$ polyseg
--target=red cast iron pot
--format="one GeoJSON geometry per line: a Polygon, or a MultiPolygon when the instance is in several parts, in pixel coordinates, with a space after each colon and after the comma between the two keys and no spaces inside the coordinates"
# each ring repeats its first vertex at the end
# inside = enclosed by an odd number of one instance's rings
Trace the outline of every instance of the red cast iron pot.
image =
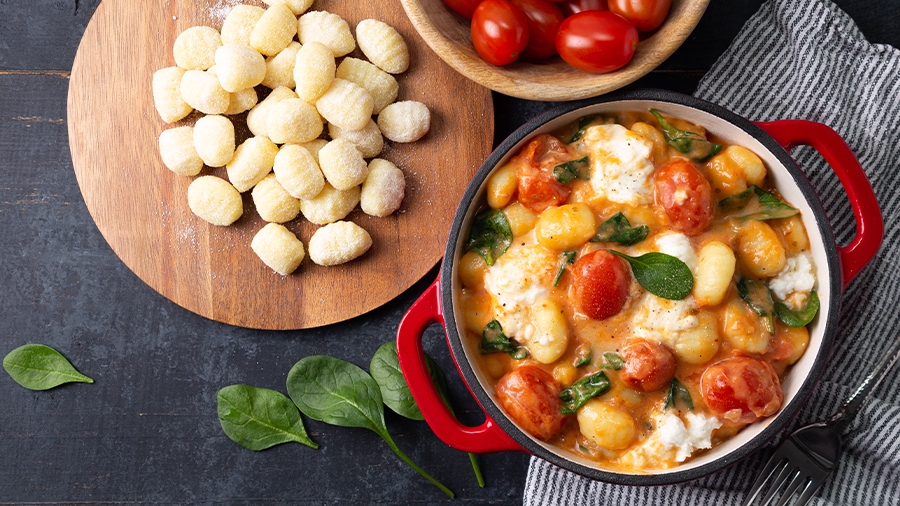
{"type": "Polygon", "coordinates": [[[876,254],[883,236],[883,221],[874,192],[856,158],[841,137],[826,125],[802,120],[786,120],[763,123],[753,123],[721,107],[690,96],[658,90],[649,90],[609,95],[581,102],[572,102],[534,118],[506,139],[483,164],[464,194],[450,232],[440,276],[413,305],[399,326],[397,340],[400,364],[415,399],[434,433],[450,446],[467,452],[525,451],[581,475],[606,482],[634,485],[670,484],[694,479],[727,467],[758,449],[787,425],[802,406],[824,370],[835,337],[842,290],[876,254]],[[528,140],[538,133],[549,132],[589,114],[626,110],[646,110],[650,108],[699,124],[728,142],[745,146],[761,157],[781,195],[801,210],[817,271],[817,291],[821,301],[820,313],[810,325],[810,344],[804,356],[795,364],[782,385],[785,395],[783,407],[775,416],[751,425],[721,445],[677,467],[638,474],[630,474],[602,468],[598,464],[535,439],[519,428],[497,404],[493,389],[480,371],[474,368],[472,358],[479,352],[466,342],[462,316],[456,303],[460,288],[456,269],[474,214],[484,205],[486,180],[495,168],[501,166],[528,140]],[[472,427],[460,424],[444,406],[427,372],[421,341],[425,328],[439,322],[446,330],[447,340],[459,372],[486,415],[485,423],[472,427]],[[856,218],[856,237],[846,246],[837,246],[823,206],[809,182],[787,151],[800,144],[815,148],[834,170],[846,192],[856,218]]]}

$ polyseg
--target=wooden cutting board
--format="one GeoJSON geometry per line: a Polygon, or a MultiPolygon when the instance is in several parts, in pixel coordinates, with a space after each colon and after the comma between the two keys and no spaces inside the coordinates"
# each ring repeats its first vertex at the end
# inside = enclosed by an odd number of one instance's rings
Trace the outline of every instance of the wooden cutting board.
{"type": "MultiPolygon", "coordinates": [[[[386,303],[423,277],[441,258],[455,209],[468,182],[492,148],[494,116],[490,91],[458,75],[429,50],[412,27],[398,2],[379,0],[316,0],[311,10],[326,10],[342,15],[353,29],[360,19],[375,18],[394,26],[406,39],[411,55],[410,70],[398,76],[401,100],[416,100],[427,104],[432,113],[431,130],[421,141],[409,144],[387,143],[381,156],[395,163],[406,174],[406,197],[400,210],[387,218],[370,218],[357,208],[348,218],[369,231],[375,244],[363,257],[341,266],[319,267],[306,258],[295,273],[283,277],[265,266],[249,247],[252,237],[265,224],[254,210],[249,192],[244,194],[245,214],[231,227],[215,227],[191,214],[185,194],[192,178],[175,175],[164,166],[158,152],[158,136],[167,126],[155,111],[151,89],[152,73],[175,63],[171,52],[176,35],[191,26],[206,25],[219,28],[235,0],[103,0],[88,26],[75,58],[68,96],[68,129],[74,169],[87,207],[102,234],[122,261],[149,286],[182,307],[213,320],[239,326],[263,329],[302,329],[350,319],[386,303]]],[[[306,244],[317,227],[300,218],[286,224],[306,244]]],[[[241,115],[235,121],[239,143],[249,135],[241,115]]],[[[197,112],[173,126],[193,124],[199,116],[197,112]]],[[[202,173],[225,177],[225,170],[205,168],[202,173]]],[[[266,7],[260,1],[243,2],[266,7]]],[[[351,56],[364,58],[357,49],[351,56]]]]}

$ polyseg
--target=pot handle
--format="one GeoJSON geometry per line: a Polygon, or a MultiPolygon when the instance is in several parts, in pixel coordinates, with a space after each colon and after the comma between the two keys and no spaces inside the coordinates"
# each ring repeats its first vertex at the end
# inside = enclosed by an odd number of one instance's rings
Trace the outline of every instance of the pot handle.
{"type": "Polygon", "coordinates": [[[471,427],[461,424],[450,412],[440,396],[429,374],[422,345],[422,337],[425,329],[435,322],[445,326],[440,299],[440,279],[437,279],[411,307],[399,324],[397,335],[397,349],[400,366],[415,401],[433,432],[445,443],[459,450],[478,453],[516,450],[526,451],[509,436],[486,414],[486,420],[481,426],[471,427]]]}
{"type": "Polygon", "coordinates": [[[789,151],[794,147],[800,145],[810,146],[820,153],[838,177],[846,192],[855,216],[856,226],[856,236],[845,246],[839,246],[838,251],[841,263],[843,287],[845,288],[866,264],[877,254],[883,238],[884,230],[882,214],[874,191],[859,162],[842,137],[830,127],[821,123],[803,120],[780,120],[771,122],[755,122],[759,126],[784,148],[789,151]]]}

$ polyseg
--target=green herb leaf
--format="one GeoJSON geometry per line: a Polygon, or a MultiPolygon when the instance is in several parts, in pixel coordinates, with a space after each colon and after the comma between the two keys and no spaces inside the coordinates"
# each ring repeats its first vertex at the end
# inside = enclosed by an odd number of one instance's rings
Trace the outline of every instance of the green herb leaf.
{"type": "Polygon", "coordinates": [[[319,446],[309,438],[302,422],[299,411],[293,402],[281,393],[273,390],[239,384],[224,387],[217,393],[217,405],[218,419],[225,434],[235,442],[248,449],[258,451],[280,444],[290,442],[300,443],[315,449],[319,446]]]}
{"type": "Polygon", "coordinates": [[[723,199],[718,202],[718,206],[725,211],[730,211],[742,208],[749,204],[754,194],[753,188],[749,188],[741,192],[730,196],[723,199]]]}
{"type": "Polygon", "coordinates": [[[575,251],[564,251],[562,254],[563,259],[560,265],[556,275],[552,284],[555,288],[558,284],[564,272],[567,265],[574,264],[576,253],[575,251]]]}
{"type": "Polygon", "coordinates": [[[400,368],[395,342],[387,342],[378,348],[370,361],[369,372],[379,386],[384,404],[398,414],[412,420],[423,421],[424,417],[415,402],[400,368]]]}
{"type": "Polygon", "coordinates": [[[570,144],[576,141],[581,139],[587,127],[596,119],[597,115],[590,115],[584,117],[580,119],[576,132],[573,134],[568,143],[570,144]]]}
{"type": "Polygon", "coordinates": [[[684,262],[673,256],[659,252],[650,252],[635,258],[614,250],[606,250],[627,260],[631,266],[633,274],[640,285],[651,293],[660,297],[672,300],[682,300],[690,294],[694,284],[694,279],[689,267],[684,262]]]}
{"type": "Polygon", "coordinates": [[[779,319],[786,325],[790,327],[802,327],[810,323],[818,311],[820,306],[820,302],[816,292],[812,291],[809,296],[806,305],[802,310],[796,311],[793,310],[785,304],[780,302],[775,302],[774,307],[775,312],[779,319]]]}
{"type": "Polygon", "coordinates": [[[564,390],[559,394],[559,398],[564,402],[560,412],[567,415],[573,414],[590,399],[606,392],[610,389],[611,385],[609,380],[605,373],[601,371],[581,379],[568,388],[564,390]]]}
{"type": "Polygon", "coordinates": [[[673,378],[668,392],[664,409],[677,408],[676,403],[679,401],[690,410],[694,410],[694,405],[689,391],[677,378],[673,378]]]}
{"type": "Polygon", "coordinates": [[[495,319],[488,323],[483,330],[480,346],[481,352],[485,354],[500,352],[504,352],[509,353],[512,358],[516,360],[521,360],[529,356],[528,349],[520,346],[504,334],[501,324],[495,319]]]}
{"type": "Polygon", "coordinates": [[[749,306],[754,313],[763,318],[767,330],[770,334],[774,333],[774,303],[769,288],[763,282],[742,277],[737,284],[737,289],[740,296],[749,306]]]}
{"type": "Polygon", "coordinates": [[[493,265],[496,259],[504,254],[512,243],[512,232],[506,216],[499,210],[488,210],[480,211],[475,217],[466,246],[466,250],[474,250],[483,257],[487,265],[493,265]]]}
{"type": "Polygon", "coordinates": [[[573,363],[573,367],[579,368],[590,364],[593,358],[593,352],[592,348],[588,345],[581,345],[577,350],[578,355],[573,363]]]}
{"type": "Polygon", "coordinates": [[[553,171],[553,175],[556,180],[562,184],[567,184],[575,179],[580,178],[586,180],[590,178],[582,175],[582,169],[589,167],[589,159],[587,155],[585,157],[560,164],[554,167],[553,171]]]}
{"type": "Polygon", "coordinates": [[[311,418],[337,426],[368,428],[380,436],[398,457],[450,497],[455,497],[452,492],[409,459],[396,445],[388,433],[384,418],[383,402],[379,386],[372,377],[358,366],[333,357],[319,355],[307,357],[297,362],[288,373],[287,388],[290,397],[299,410],[311,418]]]}
{"type": "Polygon", "coordinates": [[[93,383],[94,380],[78,372],[70,362],[60,353],[51,347],[40,344],[26,344],[9,352],[3,360],[3,366],[12,379],[25,388],[32,390],[47,390],[66,383],[74,382],[93,383]]]}
{"type": "Polygon", "coordinates": [[[624,367],[625,363],[621,356],[616,353],[612,352],[605,352],[603,355],[606,362],[600,367],[607,369],[620,370],[624,367]]]}
{"type": "Polygon", "coordinates": [[[662,129],[664,137],[669,145],[681,153],[686,154],[691,160],[701,161],[705,160],[715,155],[722,149],[722,145],[711,142],[698,133],[677,129],[666,120],[662,116],[656,109],[649,109],[650,113],[656,118],[662,129]]]}
{"type": "Polygon", "coordinates": [[[759,210],[735,217],[740,221],[745,222],[751,220],[761,221],[785,218],[798,214],[799,210],[784,202],[779,199],[772,194],[758,187],[752,186],[753,192],[757,196],[759,204],[759,210]]]}
{"type": "Polygon", "coordinates": [[[645,225],[641,225],[637,227],[632,227],[629,221],[622,212],[617,213],[601,224],[596,235],[589,241],[594,242],[613,242],[627,246],[635,244],[644,240],[649,235],[649,228],[645,225]]]}

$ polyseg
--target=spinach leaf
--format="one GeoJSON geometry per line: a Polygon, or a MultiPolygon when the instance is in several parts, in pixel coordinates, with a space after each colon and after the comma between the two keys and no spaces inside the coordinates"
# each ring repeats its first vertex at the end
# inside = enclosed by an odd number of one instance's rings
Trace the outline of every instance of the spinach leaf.
{"type": "Polygon", "coordinates": [[[775,312],[779,319],[786,325],[790,327],[803,327],[812,321],[818,311],[820,306],[820,302],[816,292],[812,291],[809,296],[806,305],[802,310],[796,311],[793,310],[785,304],[780,302],[775,302],[774,307],[775,312]]]}
{"type": "Polygon", "coordinates": [[[502,211],[486,209],[475,216],[465,250],[474,250],[483,257],[487,265],[493,265],[496,259],[504,254],[512,243],[512,232],[508,220],[502,211]]]}
{"type": "Polygon", "coordinates": [[[235,442],[248,449],[257,451],[291,441],[303,444],[315,449],[319,446],[309,438],[302,422],[299,411],[292,401],[282,394],[273,390],[240,384],[223,387],[217,394],[217,406],[218,418],[225,434],[235,442]]]}
{"type": "Polygon", "coordinates": [[[581,139],[587,127],[596,119],[597,115],[590,115],[584,117],[580,119],[576,132],[572,136],[568,142],[570,144],[576,141],[581,139]]]}
{"type": "Polygon", "coordinates": [[[774,333],[774,303],[769,288],[763,282],[742,277],[737,284],[737,290],[742,299],[747,303],[754,313],[763,318],[767,330],[770,334],[774,333]]]}
{"type": "Polygon", "coordinates": [[[650,252],[635,258],[614,250],[606,250],[627,260],[631,266],[634,275],[639,284],[651,293],[660,297],[672,300],[682,300],[690,294],[694,284],[694,279],[689,267],[684,262],[673,256],[659,252],[650,252]]]}
{"type": "Polygon", "coordinates": [[[501,324],[495,319],[488,323],[483,330],[480,346],[482,354],[487,354],[499,352],[508,352],[513,359],[520,360],[528,357],[528,350],[520,346],[504,334],[501,324]]]}
{"type": "Polygon", "coordinates": [[[799,210],[779,199],[773,194],[754,185],[744,191],[721,200],[717,206],[726,211],[741,209],[746,209],[746,211],[733,217],[741,222],[753,220],[760,221],[785,218],[798,214],[799,210]],[[751,205],[754,195],[756,198],[755,205],[751,205]]]}
{"type": "Polygon", "coordinates": [[[655,109],[649,109],[650,113],[656,118],[662,129],[664,137],[669,145],[681,153],[686,155],[693,160],[700,161],[706,160],[716,154],[722,149],[722,145],[710,142],[701,135],[697,133],[678,129],[673,126],[655,109]]]}
{"type": "Polygon", "coordinates": [[[592,348],[588,345],[582,344],[576,351],[577,355],[573,363],[573,367],[579,368],[590,364],[593,358],[593,352],[592,348]]]}
{"type": "Polygon", "coordinates": [[[333,357],[325,356],[309,356],[298,361],[288,373],[287,388],[290,398],[304,414],[316,420],[338,426],[367,428],[378,434],[398,457],[450,497],[455,497],[452,492],[418,466],[398,448],[387,431],[384,418],[384,406],[379,386],[369,374],[355,365],[333,357]]]}
{"type": "Polygon", "coordinates": [[[575,251],[564,251],[562,254],[563,259],[560,265],[557,273],[552,284],[555,288],[558,284],[564,272],[567,265],[574,264],[576,253],[575,251]]]}
{"type": "Polygon", "coordinates": [[[51,347],[40,344],[26,344],[9,352],[3,360],[3,366],[12,379],[25,388],[32,390],[47,390],[66,383],[74,382],[93,383],[94,380],[78,372],[70,362],[60,353],[51,347]]]}
{"type": "Polygon", "coordinates": [[[564,390],[559,394],[559,398],[564,402],[560,412],[567,415],[573,414],[590,399],[606,392],[610,389],[611,385],[609,380],[605,373],[601,371],[581,379],[568,388],[564,390]]]}
{"type": "Polygon", "coordinates": [[[379,386],[384,404],[398,414],[412,420],[423,421],[424,417],[415,402],[400,368],[395,342],[387,342],[378,348],[370,361],[369,372],[379,386]]]}
{"type": "Polygon", "coordinates": [[[730,211],[742,208],[749,204],[754,194],[753,188],[749,188],[741,192],[730,196],[723,199],[718,202],[718,206],[725,211],[730,211]]]}
{"type": "Polygon", "coordinates": [[[589,167],[589,159],[587,155],[585,157],[560,164],[554,167],[553,171],[553,175],[556,180],[562,184],[567,184],[578,178],[588,180],[590,176],[582,176],[582,169],[589,167]]]}
{"type": "Polygon", "coordinates": [[[624,367],[625,363],[621,356],[616,353],[612,352],[605,352],[603,355],[606,362],[600,367],[605,369],[620,370],[624,367]]]}
{"type": "Polygon", "coordinates": [[[690,410],[694,410],[694,405],[689,391],[677,378],[673,378],[667,395],[664,410],[667,410],[671,408],[677,408],[676,403],[679,401],[690,410]]]}
{"type": "Polygon", "coordinates": [[[629,221],[622,212],[617,213],[601,224],[596,235],[589,241],[594,242],[613,242],[627,246],[635,244],[644,240],[649,235],[649,228],[645,225],[641,225],[637,227],[632,227],[629,221]]]}

